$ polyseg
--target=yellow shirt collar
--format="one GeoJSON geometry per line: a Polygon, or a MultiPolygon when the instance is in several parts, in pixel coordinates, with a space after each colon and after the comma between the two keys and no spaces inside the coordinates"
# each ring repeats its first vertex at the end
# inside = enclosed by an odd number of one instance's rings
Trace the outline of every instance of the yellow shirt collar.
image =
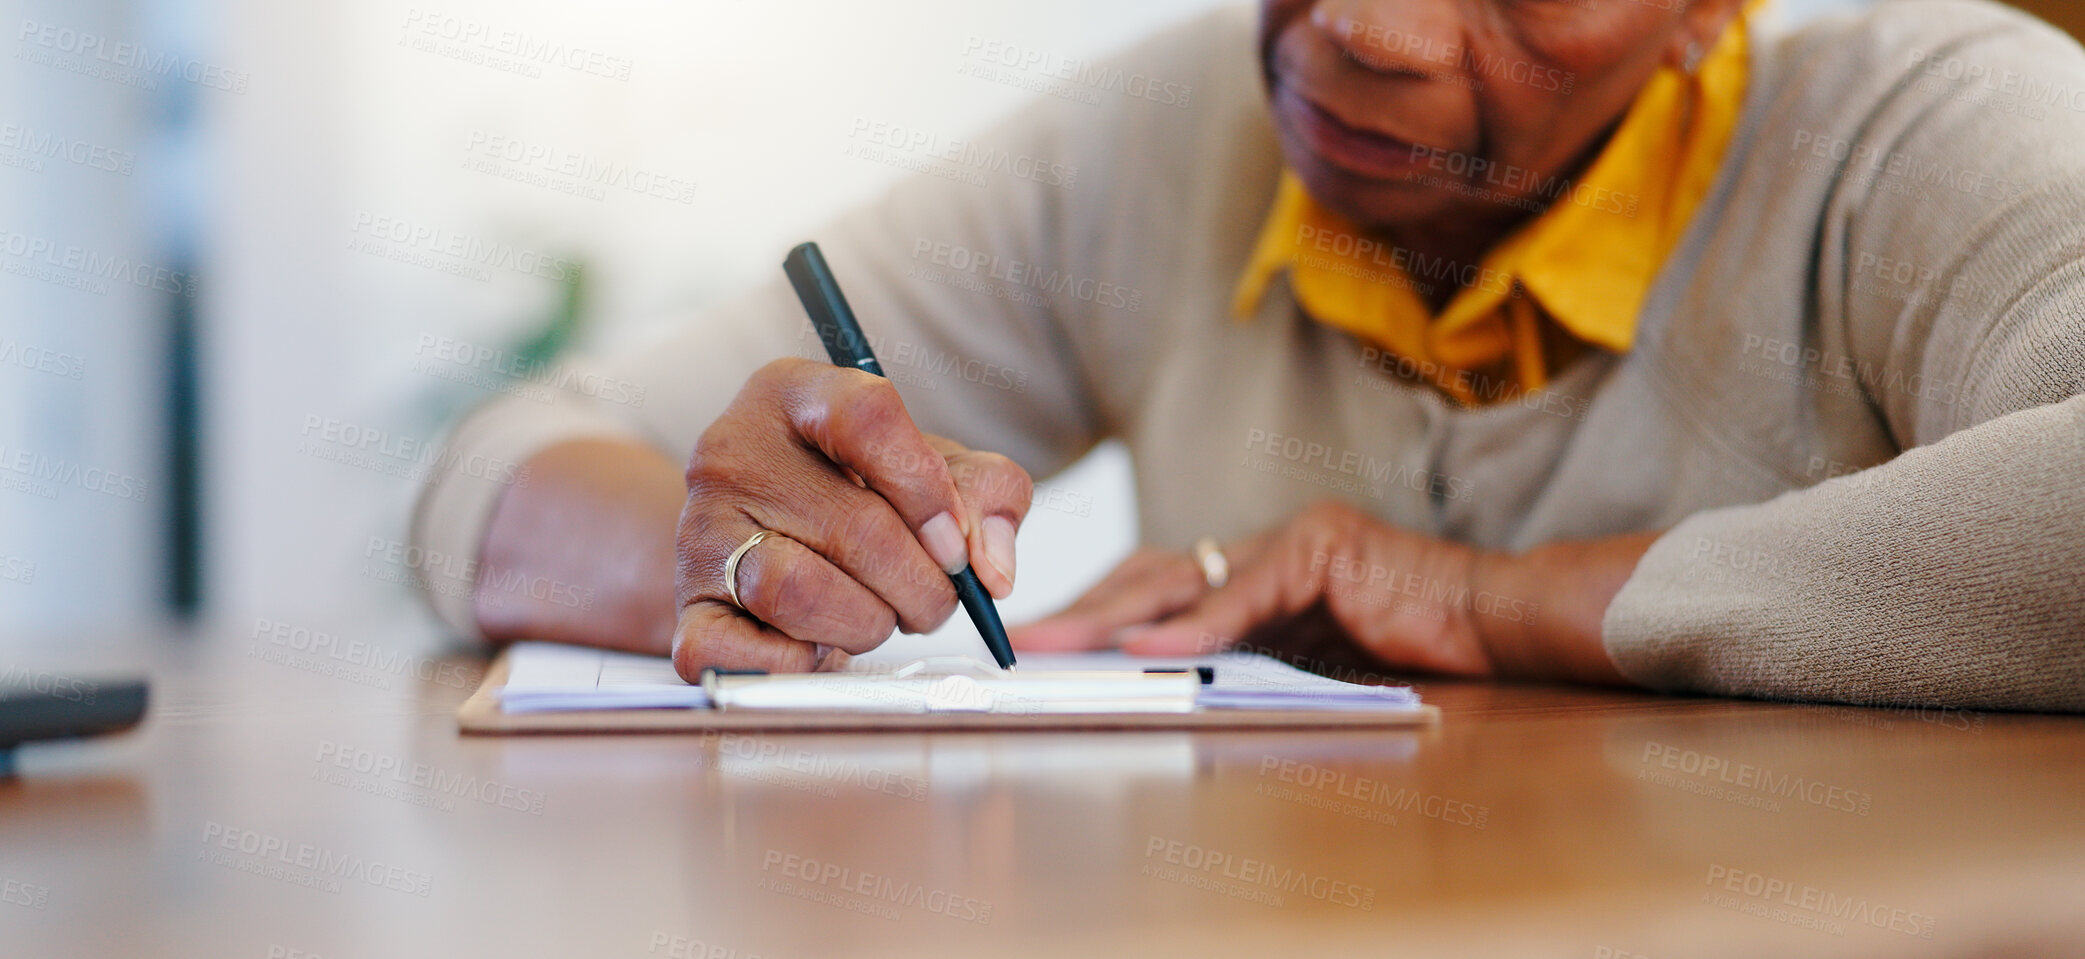
{"type": "MultiPolygon", "coordinates": [[[[1641,90],[1604,148],[1578,179],[1542,185],[1549,206],[1488,252],[1479,267],[1458,270],[1375,238],[1314,202],[1293,173],[1284,172],[1273,206],[1234,293],[1234,312],[1250,318],[1275,275],[1286,269],[1298,303],[1312,317],[1409,360],[1441,389],[1466,405],[1503,397],[1479,397],[1467,372],[1511,360],[1512,382],[1520,389],[1542,388],[1551,372],[1541,355],[1541,325],[1545,317],[1581,341],[1617,353],[1631,349],[1638,312],[1657,273],[1718,173],[1742,108],[1749,66],[1746,21],[1763,0],[1752,0],[1691,74],[1670,67],[1658,70],[1641,90]],[[1459,288],[1436,317],[1422,292],[1445,283],[1459,288]]],[[[1500,188],[1526,189],[1526,174],[1508,170],[1489,175],[1500,188]]]]}

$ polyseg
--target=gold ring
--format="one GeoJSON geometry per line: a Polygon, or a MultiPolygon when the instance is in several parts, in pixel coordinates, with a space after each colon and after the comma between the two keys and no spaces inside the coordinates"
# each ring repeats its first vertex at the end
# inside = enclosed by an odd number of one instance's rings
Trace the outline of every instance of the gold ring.
{"type": "Polygon", "coordinates": [[[745,555],[770,534],[769,530],[762,529],[757,531],[731,553],[726,563],[724,572],[729,598],[733,605],[745,611],[744,606],[739,597],[737,580],[740,562],[745,555]]]}
{"type": "Polygon", "coordinates": [[[1206,584],[1212,589],[1221,589],[1227,584],[1230,572],[1230,565],[1217,540],[1212,537],[1205,536],[1198,539],[1193,546],[1193,556],[1203,575],[1206,584]]]}

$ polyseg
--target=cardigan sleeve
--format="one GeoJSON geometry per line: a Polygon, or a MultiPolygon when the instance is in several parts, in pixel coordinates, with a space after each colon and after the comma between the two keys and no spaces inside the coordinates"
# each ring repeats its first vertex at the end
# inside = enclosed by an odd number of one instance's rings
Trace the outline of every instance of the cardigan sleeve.
{"type": "Polygon", "coordinates": [[[2051,29],[2010,15],[1949,45],[1910,51],[1910,81],[1844,153],[1859,162],[1822,230],[1820,282],[1825,352],[1841,348],[1871,410],[1901,451],[1891,459],[1758,504],[1709,510],[1684,519],[1656,541],[1610,606],[1603,625],[1606,647],[1623,674],[1653,688],[1844,702],[2085,711],[2085,395],[2085,113],[1996,109],[1981,91],[1927,82],[1926,59],[2003,71],[2025,63],[2049,73],[2035,80],[2085,89],[2085,57],[2051,29]],[[1910,280],[1892,288],[1876,276],[1910,280]]]}

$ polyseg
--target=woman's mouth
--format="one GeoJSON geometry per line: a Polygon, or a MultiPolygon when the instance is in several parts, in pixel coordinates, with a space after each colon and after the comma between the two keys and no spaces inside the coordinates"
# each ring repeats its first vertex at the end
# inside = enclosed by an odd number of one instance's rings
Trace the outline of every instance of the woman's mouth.
{"type": "Polygon", "coordinates": [[[1292,87],[1284,84],[1275,93],[1276,109],[1310,152],[1330,164],[1354,175],[1377,180],[1405,180],[1437,150],[1385,134],[1348,125],[1292,87]]]}

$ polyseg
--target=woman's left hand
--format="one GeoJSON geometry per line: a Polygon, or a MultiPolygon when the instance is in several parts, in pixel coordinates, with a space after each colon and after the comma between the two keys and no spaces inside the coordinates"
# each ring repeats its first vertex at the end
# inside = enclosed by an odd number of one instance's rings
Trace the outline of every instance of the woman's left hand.
{"type": "Polygon", "coordinates": [[[1278,528],[1221,548],[1230,572],[1221,588],[1211,588],[1195,558],[1183,553],[1141,549],[1064,611],[1011,631],[1016,647],[1034,651],[1120,647],[1146,655],[1204,655],[1232,646],[1243,637],[1315,614],[1324,614],[1345,638],[1375,661],[1396,668],[1459,676],[1516,676],[1624,683],[1600,644],[1599,620],[1654,534],[1641,534],[1583,543],[1554,544],[1519,556],[1488,552],[1394,527],[1340,502],[1314,504],[1278,528]]]}

